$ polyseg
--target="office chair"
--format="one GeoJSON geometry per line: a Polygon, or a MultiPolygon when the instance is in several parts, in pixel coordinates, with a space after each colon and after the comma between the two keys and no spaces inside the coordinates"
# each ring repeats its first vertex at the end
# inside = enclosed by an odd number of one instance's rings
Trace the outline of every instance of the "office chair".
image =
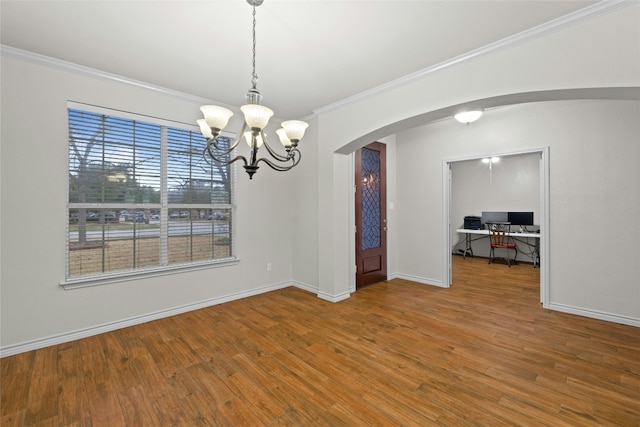
{"type": "Polygon", "coordinates": [[[505,249],[507,262],[509,267],[511,266],[511,260],[509,257],[509,251],[514,250],[513,262],[516,263],[517,253],[517,246],[509,236],[510,230],[510,223],[506,222],[499,223],[486,223],[489,229],[490,241],[490,246],[489,265],[495,258],[495,249],[505,249]]]}

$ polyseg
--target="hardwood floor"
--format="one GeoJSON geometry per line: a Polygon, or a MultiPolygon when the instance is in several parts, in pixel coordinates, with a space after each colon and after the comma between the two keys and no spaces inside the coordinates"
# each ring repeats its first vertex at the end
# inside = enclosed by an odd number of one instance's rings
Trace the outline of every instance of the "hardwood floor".
{"type": "Polygon", "coordinates": [[[358,426],[362,425],[595,426],[640,426],[640,329],[541,309],[539,302],[538,270],[524,264],[508,267],[498,264],[487,265],[486,259],[454,257],[454,284],[449,290],[400,280],[387,281],[360,290],[347,300],[333,305],[299,289],[289,288],[79,340],[1,359],[1,426],[192,426],[225,425],[358,426]]]}

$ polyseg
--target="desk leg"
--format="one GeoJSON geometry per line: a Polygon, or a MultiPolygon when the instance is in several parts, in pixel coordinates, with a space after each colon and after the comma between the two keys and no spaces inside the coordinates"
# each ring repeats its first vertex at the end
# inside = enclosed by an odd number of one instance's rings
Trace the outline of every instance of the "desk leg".
{"type": "Polygon", "coordinates": [[[472,256],[473,256],[473,253],[471,245],[471,236],[469,233],[465,233],[465,250],[463,255],[463,259],[466,259],[467,252],[468,253],[472,256]]]}

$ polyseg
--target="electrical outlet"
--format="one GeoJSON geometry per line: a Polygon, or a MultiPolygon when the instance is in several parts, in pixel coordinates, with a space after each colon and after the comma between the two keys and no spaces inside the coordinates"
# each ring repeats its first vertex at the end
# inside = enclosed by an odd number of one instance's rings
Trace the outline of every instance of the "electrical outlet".
{"type": "Polygon", "coordinates": [[[267,263],[267,271],[272,271],[272,263],[268,262],[270,263],[267,263]]]}

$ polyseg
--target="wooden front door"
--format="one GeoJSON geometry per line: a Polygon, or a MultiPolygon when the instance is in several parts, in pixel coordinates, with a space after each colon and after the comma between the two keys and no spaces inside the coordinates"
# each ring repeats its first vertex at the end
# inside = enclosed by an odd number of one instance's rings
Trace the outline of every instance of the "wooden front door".
{"type": "Polygon", "coordinates": [[[386,213],[386,148],[384,144],[378,142],[374,142],[357,151],[355,161],[355,181],[356,185],[355,208],[356,230],[356,288],[382,281],[387,280],[386,213]]]}

